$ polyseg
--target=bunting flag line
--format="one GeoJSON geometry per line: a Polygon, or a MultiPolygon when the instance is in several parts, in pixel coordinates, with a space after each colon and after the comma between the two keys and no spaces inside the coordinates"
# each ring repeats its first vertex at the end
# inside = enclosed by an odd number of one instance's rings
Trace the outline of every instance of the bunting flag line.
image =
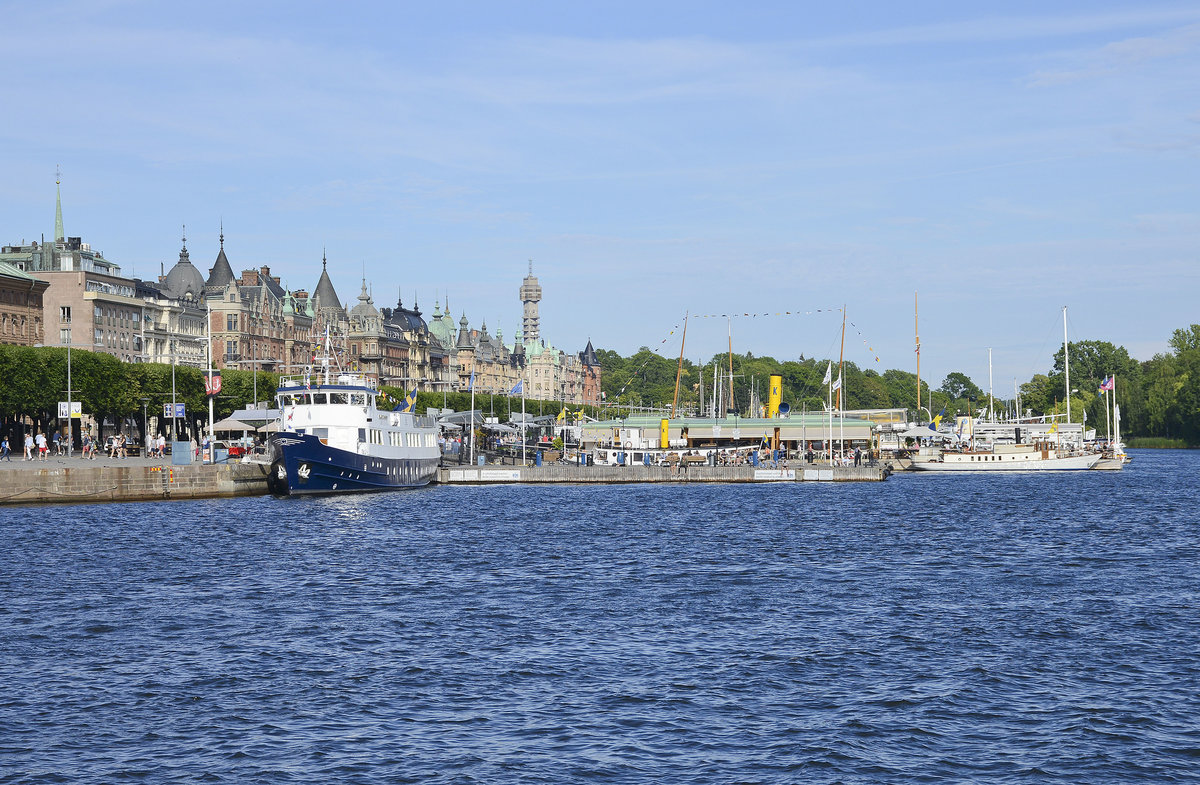
{"type": "MultiPolygon", "coordinates": [[[[691,314],[690,319],[728,319],[790,317],[829,313],[841,313],[843,309],[839,307],[833,308],[818,308],[806,310],[786,310],[771,312],[758,312],[691,314]]],[[[657,346],[649,347],[650,351],[665,359],[672,359],[662,353],[662,350],[683,325],[683,319],[674,324],[657,346]]],[[[616,397],[618,401],[654,358],[652,355],[633,371],[627,381],[618,392],[616,397]]],[[[880,363],[881,359],[857,326],[850,322],[864,345],[868,350],[876,363],[880,363]]],[[[829,377],[823,384],[829,384],[829,377]]]]}
{"type": "Polygon", "coordinates": [[[879,363],[880,360],[872,346],[870,346],[859,328],[851,321],[849,323],[855,330],[864,345],[871,353],[874,358],[875,362],[879,363]]]}

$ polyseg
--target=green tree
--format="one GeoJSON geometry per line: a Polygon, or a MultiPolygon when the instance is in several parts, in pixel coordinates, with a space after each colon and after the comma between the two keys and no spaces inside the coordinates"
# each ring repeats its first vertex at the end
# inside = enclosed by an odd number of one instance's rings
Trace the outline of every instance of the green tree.
{"type": "Polygon", "coordinates": [[[959,372],[951,372],[945,378],[940,389],[948,397],[955,400],[972,399],[978,400],[982,396],[982,392],[968,376],[959,372]]]}

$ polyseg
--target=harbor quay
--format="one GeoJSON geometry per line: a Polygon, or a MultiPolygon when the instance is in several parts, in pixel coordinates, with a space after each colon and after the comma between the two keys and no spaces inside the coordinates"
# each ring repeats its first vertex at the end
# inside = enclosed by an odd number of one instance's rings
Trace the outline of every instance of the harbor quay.
{"type": "MultiPolygon", "coordinates": [[[[31,461],[0,461],[0,505],[26,505],[175,500],[263,495],[267,494],[267,464],[247,462],[175,465],[161,459],[137,457],[122,459],[99,457],[94,460],[63,456],[31,461]]],[[[848,467],[802,464],[793,468],[685,466],[582,466],[575,464],[548,464],[541,466],[486,464],[482,466],[447,466],[439,469],[434,482],[449,484],[566,484],[848,482],[883,481],[891,474],[887,465],[848,467]]]]}
{"type": "Polygon", "coordinates": [[[53,456],[43,460],[27,461],[17,458],[0,462],[0,505],[17,505],[144,501],[230,497],[266,494],[266,465],[251,463],[232,463],[172,465],[169,460],[141,457],[84,459],[80,457],[53,456]]]}
{"type": "Polygon", "coordinates": [[[513,466],[497,465],[440,468],[436,481],[449,484],[486,484],[503,483],[526,484],[619,484],[642,483],[768,483],[791,482],[848,482],[883,481],[890,475],[890,468],[886,465],[847,467],[804,463],[790,468],[772,468],[768,467],[687,465],[678,466],[644,465],[614,466],[566,464],[548,464],[540,466],[513,466]]]}

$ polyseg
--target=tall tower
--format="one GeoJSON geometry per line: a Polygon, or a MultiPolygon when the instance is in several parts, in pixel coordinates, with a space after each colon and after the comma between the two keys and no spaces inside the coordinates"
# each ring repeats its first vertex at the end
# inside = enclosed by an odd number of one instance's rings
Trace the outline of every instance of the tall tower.
{"type": "Polygon", "coordinates": [[[60,170],[56,168],[56,209],[55,232],[55,243],[61,243],[65,242],[65,233],[63,225],[61,202],[61,175],[60,170]]]}
{"type": "Polygon", "coordinates": [[[523,281],[520,291],[520,297],[523,304],[523,318],[522,329],[524,340],[529,341],[539,341],[539,327],[538,304],[541,299],[542,291],[537,278],[532,275],[532,260],[529,259],[529,274],[523,281]]]}

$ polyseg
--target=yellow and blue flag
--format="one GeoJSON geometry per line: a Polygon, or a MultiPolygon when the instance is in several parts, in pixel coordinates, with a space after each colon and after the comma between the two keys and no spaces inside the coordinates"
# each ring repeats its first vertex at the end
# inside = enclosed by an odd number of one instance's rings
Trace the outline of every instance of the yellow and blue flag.
{"type": "Polygon", "coordinates": [[[402,403],[397,406],[396,411],[403,412],[415,413],[415,408],[417,397],[417,389],[415,386],[411,393],[406,395],[402,403]]]}

